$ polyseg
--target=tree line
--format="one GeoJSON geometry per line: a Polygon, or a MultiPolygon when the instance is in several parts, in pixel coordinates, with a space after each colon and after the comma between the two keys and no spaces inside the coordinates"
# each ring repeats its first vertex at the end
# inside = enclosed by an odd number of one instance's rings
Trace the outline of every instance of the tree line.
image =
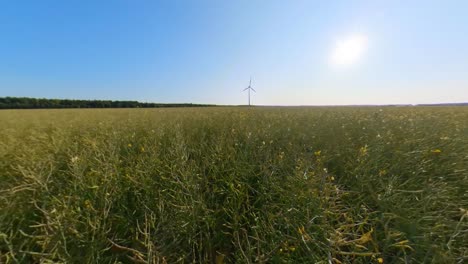
{"type": "Polygon", "coordinates": [[[122,101],[100,100],[82,100],[60,99],[31,98],[25,97],[0,97],[0,109],[30,109],[63,108],[148,108],[171,107],[199,107],[214,106],[214,105],[182,103],[171,104],[153,103],[144,103],[136,101],[122,101]]]}

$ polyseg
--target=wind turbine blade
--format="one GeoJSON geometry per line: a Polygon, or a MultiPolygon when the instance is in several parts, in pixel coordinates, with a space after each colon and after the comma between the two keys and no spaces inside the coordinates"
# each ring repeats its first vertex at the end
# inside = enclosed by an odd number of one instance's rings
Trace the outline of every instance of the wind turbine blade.
{"type": "Polygon", "coordinates": [[[251,79],[252,79],[250,75],[249,88],[251,85],[251,79]]]}
{"type": "Polygon", "coordinates": [[[254,90],[251,86],[250,89],[254,91],[255,92],[256,92],[255,89],[254,90]]]}
{"type": "Polygon", "coordinates": [[[244,91],[245,91],[249,89],[251,87],[248,87],[243,90],[244,91]]]}

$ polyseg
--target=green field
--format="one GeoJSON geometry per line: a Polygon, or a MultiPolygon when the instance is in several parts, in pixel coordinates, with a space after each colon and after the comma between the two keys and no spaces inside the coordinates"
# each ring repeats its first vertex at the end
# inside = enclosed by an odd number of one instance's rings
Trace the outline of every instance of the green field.
{"type": "Polygon", "coordinates": [[[468,263],[468,107],[255,107],[219,108],[154,109],[0,110],[0,263],[328,263],[468,263]]]}

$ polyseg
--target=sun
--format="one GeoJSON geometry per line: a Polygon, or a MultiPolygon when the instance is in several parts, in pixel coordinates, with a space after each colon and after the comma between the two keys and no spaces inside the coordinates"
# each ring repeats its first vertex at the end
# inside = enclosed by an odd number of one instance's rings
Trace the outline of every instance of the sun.
{"type": "Polygon", "coordinates": [[[332,54],[331,59],[331,64],[338,66],[348,66],[356,63],[360,59],[367,48],[367,37],[363,35],[352,35],[337,42],[332,54]]]}

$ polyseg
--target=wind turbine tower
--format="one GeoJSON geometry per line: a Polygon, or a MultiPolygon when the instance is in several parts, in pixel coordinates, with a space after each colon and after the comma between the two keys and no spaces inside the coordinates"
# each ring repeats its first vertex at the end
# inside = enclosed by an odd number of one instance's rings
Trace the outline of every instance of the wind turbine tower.
{"type": "Polygon", "coordinates": [[[249,86],[242,91],[244,91],[248,90],[248,105],[251,106],[250,97],[250,91],[253,90],[251,91],[256,92],[251,86],[251,78],[250,76],[249,86]]]}

